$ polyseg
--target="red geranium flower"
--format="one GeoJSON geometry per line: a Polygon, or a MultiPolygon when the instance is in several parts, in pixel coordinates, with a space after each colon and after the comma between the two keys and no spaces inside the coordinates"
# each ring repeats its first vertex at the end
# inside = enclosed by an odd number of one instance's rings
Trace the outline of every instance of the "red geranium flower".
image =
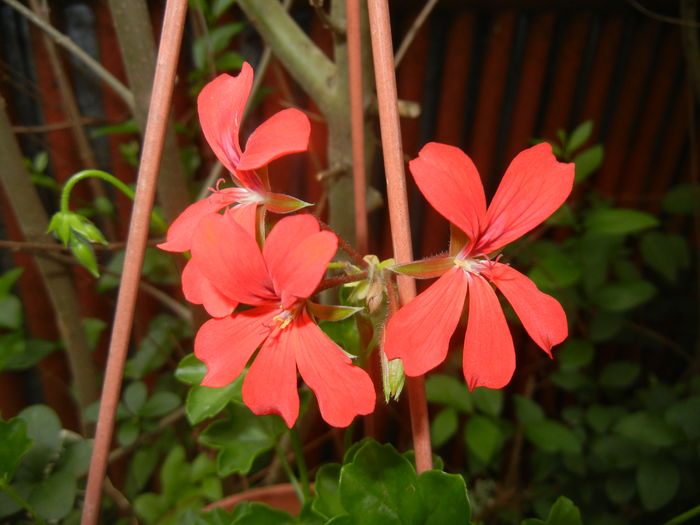
{"type": "Polygon", "coordinates": [[[227,211],[225,215],[211,214],[200,221],[192,247],[192,264],[225,295],[255,308],[205,322],[195,338],[195,355],[206,363],[208,371],[201,385],[215,387],[225,386],[239,376],[255,351],[260,348],[245,378],[242,391],[245,404],[258,415],[274,413],[280,415],[291,429],[298,415],[297,371],[317,396],[322,417],[331,425],[341,427],[348,426],[354,417],[372,412],[376,400],[372,381],[364,370],[352,364],[350,358],[320,330],[309,313],[310,304],[307,300],[314,292],[337,248],[337,238],[332,232],[320,230],[317,220],[312,215],[300,215],[283,218],[272,229],[261,252],[253,236],[242,228],[227,211]]]}
{"type": "Polygon", "coordinates": [[[308,204],[291,197],[272,193],[255,171],[284,155],[305,151],[308,147],[310,128],[308,117],[299,110],[291,108],[280,111],[261,124],[249,137],[245,149],[241,149],[239,141],[241,122],[253,82],[253,71],[249,63],[243,63],[240,74],[235,77],[222,73],[202,89],[197,100],[198,111],[201,127],[207,141],[218,159],[231,173],[233,180],[239,187],[235,188],[213,189],[210,196],[189,206],[173,222],[167,232],[166,242],[157,245],[164,250],[174,252],[184,252],[190,250],[194,230],[202,217],[219,211],[228,206],[235,204],[236,212],[240,222],[253,231],[257,206],[262,204],[274,211],[283,212],[294,211],[308,204]]]}
{"type": "Polygon", "coordinates": [[[571,192],[574,176],[574,165],[557,162],[548,144],[543,143],[521,152],[510,164],[488,209],[478,172],[469,157],[457,148],[437,143],[428,143],[408,166],[420,190],[433,207],[470,239],[455,257],[442,257],[426,263],[412,263],[403,267],[408,271],[422,270],[424,277],[442,275],[436,282],[392,316],[386,327],[385,352],[390,359],[402,358],[407,376],[421,375],[440,364],[446,357],[450,338],[458,323],[468,293],[469,313],[463,353],[463,373],[470,389],[477,387],[501,388],[509,382],[515,369],[515,352],[505,317],[491,283],[504,294],[534,341],[551,357],[551,348],[565,339],[568,332],[565,311],[555,299],[541,292],[531,280],[508,265],[489,259],[488,255],[533,229],[560,207],[571,192]]]}

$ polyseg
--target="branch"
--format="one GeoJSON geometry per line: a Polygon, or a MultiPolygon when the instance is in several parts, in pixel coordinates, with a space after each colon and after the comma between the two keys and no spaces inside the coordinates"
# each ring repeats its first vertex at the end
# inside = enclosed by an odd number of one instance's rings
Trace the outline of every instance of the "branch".
{"type": "Polygon", "coordinates": [[[304,90],[314,101],[324,114],[333,110],[335,104],[334,90],[332,89],[336,68],[332,61],[316,46],[294,21],[277,0],[239,0],[239,4],[252,24],[269,45],[274,53],[304,90]]]}
{"type": "Polygon", "coordinates": [[[115,91],[126,104],[133,113],[134,110],[134,98],[130,90],[93,58],[78,46],[67,36],[57,30],[52,26],[36,15],[17,0],[2,0],[7,4],[48,35],[59,45],[75,56],[79,60],[95,75],[115,91]]]}

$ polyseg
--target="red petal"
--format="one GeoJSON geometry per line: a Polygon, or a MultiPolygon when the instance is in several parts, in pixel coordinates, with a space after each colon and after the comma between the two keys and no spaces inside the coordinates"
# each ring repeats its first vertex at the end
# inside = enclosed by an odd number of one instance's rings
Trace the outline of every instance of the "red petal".
{"type": "Polygon", "coordinates": [[[230,315],[237,306],[238,302],[225,296],[210,281],[204,277],[191,259],[185,266],[182,273],[182,286],[184,295],[187,300],[194,304],[202,304],[209,315],[216,318],[230,315]]]}
{"type": "Polygon", "coordinates": [[[293,336],[290,329],[275,330],[267,340],[256,357],[245,377],[242,392],[244,403],[257,415],[277,414],[283,418],[290,429],[297,419],[299,408],[299,400],[297,388],[297,378],[294,354],[294,346],[290,340],[293,336]]]}
{"type": "Polygon", "coordinates": [[[184,252],[191,249],[192,239],[195,229],[203,217],[210,214],[214,214],[225,207],[238,201],[242,194],[235,189],[234,188],[213,193],[206,198],[194,203],[186,208],[173,222],[168,229],[165,242],[157,245],[162,250],[173,252],[184,252]]]}
{"type": "Polygon", "coordinates": [[[409,162],[409,168],[420,190],[431,205],[448,220],[456,225],[473,240],[478,235],[486,213],[486,203],[482,184],[477,170],[470,158],[458,148],[438,143],[427,143],[419,153],[419,157],[409,162]]]}
{"type": "Polygon", "coordinates": [[[318,221],[312,215],[298,215],[281,219],[270,233],[264,247],[264,257],[275,285],[275,289],[285,305],[289,298],[307,298],[312,294],[326,271],[327,266],[337,250],[337,237],[329,231],[319,231],[318,221]]]}
{"type": "Polygon", "coordinates": [[[470,391],[477,387],[501,388],[509,382],[515,370],[515,354],[511,335],[503,311],[494,291],[486,280],[472,274],[469,280],[469,313],[464,345],[463,362],[464,376],[470,391]]]}
{"type": "Polygon", "coordinates": [[[294,347],[298,369],[304,381],[314,392],[318,400],[321,415],[328,424],[338,427],[347,427],[356,415],[367,415],[375,409],[375,389],[369,376],[362,368],[353,365],[351,359],[332,341],[320,329],[304,311],[289,329],[293,335],[290,340],[294,347]]]}
{"type": "Polygon", "coordinates": [[[273,317],[280,312],[275,307],[258,307],[219,319],[212,319],[203,324],[197,333],[194,343],[194,350],[196,357],[207,364],[207,373],[202,382],[202,386],[217,387],[225,386],[239,376],[252,355],[265,338],[270,334],[273,317]]]}
{"type": "Polygon", "coordinates": [[[297,109],[289,108],[275,114],[264,122],[250,135],[238,166],[238,170],[253,170],[266,165],[278,158],[287,154],[306,151],[308,146],[310,131],[310,125],[308,117],[297,109]]]}
{"type": "Polygon", "coordinates": [[[240,74],[235,77],[225,74],[220,75],[205,86],[200,93],[197,101],[200,124],[207,141],[217,157],[229,171],[235,171],[241,156],[239,141],[239,132],[243,114],[249,95],[253,79],[253,71],[249,63],[243,63],[240,74]]]}
{"type": "Polygon", "coordinates": [[[568,328],[566,315],[560,303],[552,297],[540,291],[529,278],[505,264],[495,263],[493,270],[489,272],[488,276],[509,301],[531,338],[546,352],[551,356],[551,347],[560,343],[568,336],[568,328]]]}
{"type": "Polygon", "coordinates": [[[573,185],[575,165],[558,162],[552,153],[551,145],[545,143],[541,143],[518,154],[508,168],[487,211],[484,231],[473,253],[490,253],[523,235],[537,226],[546,219],[561,206],[570,194],[573,185]]]}
{"type": "Polygon", "coordinates": [[[261,253],[253,236],[247,232],[228,213],[224,216],[215,214],[202,218],[193,240],[192,251],[193,258],[202,274],[213,283],[225,295],[246,304],[257,305],[279,301],[278,297],[274,294],[271,281],[261,253]]]}
{"type": "Polygon", "coordinates": [[[229,209],[228,213],[232,219],[236,221],[242,228],[252,236],[255,237],[256,233],[257,205],[256,203],[249,203],[245,204],[240,204],[229,209]]]}
{"type": "Polygon", "coordinates": [[[385,343],[384,351],[389,359],[402,358],[406,375],[415,376],[423,374],[440,364],[446,357],[450,340],[461,315],[467,289],[467,278],[464,271],[458,267],[454,267],[413,300],[409,302],[390,318],[386,326],[385,343]]]}

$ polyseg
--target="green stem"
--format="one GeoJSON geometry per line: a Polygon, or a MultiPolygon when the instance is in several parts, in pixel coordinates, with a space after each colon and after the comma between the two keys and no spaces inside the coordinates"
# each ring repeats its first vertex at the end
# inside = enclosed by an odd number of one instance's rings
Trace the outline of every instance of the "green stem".
{"type": "Polygon", "coordinates": [[[299,433],[296,426],[290,429],[291,442],[295,455],[296,463],[303,492],[306,499],[311,499],[312,497],[310,487],[309,477],[299,433]]]}
{"type": "Polygon", "coordinates": [[[23,508],[24,508],[31,518],[32,520],[41,525],[46,525],[46,523],[43,519],[38,516],[34,510],[26,500],[8,483],[4,481],[0,480],[0,490],[4,491],[23,508]]]}
{"type": "Polygon", "coordinates": [[[664,525],[677,525],[683,523],[696,516],[700,515],[700,505],[699,505],[677,516],[666,522],[664,525]]]}
{"type": "Polygon", "coordinates": [[[279,460],[290,482],[294,488],[298,498],[302,505],[303,506],[306,500],[305,494],[294,472],[286,458],[284,450],[283,451],[278,442],[275,448],[279,460]]]}
{"type": "MultiPolygon", "coordinates": [[[[60,206],[60,211],[66,213],[70,212],[69,204],[71,191],[76,184],[84,179],[94,177],[105,181],[111,184],[118,189],[133,201],[134,199],[134,191],[128,186],[120,180],[112,175],[103,171],[94,169],[87,169],[79,172],[71,176],[66,182],[61,193],[60,206]]],[[[152,213],[152,219],[155,226],[162,231],[166,231],[168,226],[157,213],[152,213]]]]}

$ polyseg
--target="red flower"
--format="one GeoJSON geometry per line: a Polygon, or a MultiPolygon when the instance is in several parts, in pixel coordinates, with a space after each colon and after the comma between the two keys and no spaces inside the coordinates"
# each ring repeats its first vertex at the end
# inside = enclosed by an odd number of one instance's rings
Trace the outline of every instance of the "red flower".
{"type": "Polygon", "coordinates": [[[184,252],[190,250],[194,230],[202,217],[215,213],[235,203],[243,225],[254,229],[256,207],[262,203],[272,211],[283,212],[293,211],[308,204],[291,197],[272,193],[255,171],[265,166],[274,160],[287,154],[305,151],[308,146],[310,127],[308,119],[301,111],[291,108],[278,112],[258,127],[249,137],[245,149],[241,149],[239,141],[240,126],[252,85],[253,71],[249,63],[244,63],[238,77],[222,74],[205,86],[200,93],[197,101],[200,124],[207,141],[219,160],[231,173],[239,188],[214,189],[210,196],[189,206],[175,220],[168,229],[166,242],[157,245],[164,250],[174,252],[184,252]]]}
{"type": "Polygon", "coordinates": [[[435,283],[392,316],[386,327],[385,352],[390,359],[402,358],[407,376],[421,375],[440,364],[446,357],[450,338],[458,323],[468,293],[469,299],[469,314],[463,353],[463,372],[470,390],[477,387],[501,388],[509,382],[515,369],[515,352],[506,320],[491,283],[505,295],[531,337],[551,358],[551,347],[565,340],[568,330],[564,310],[554,298],[539,291],[531,280],[509,266],[489,259],[488,255],[533,229],[560,207],[571,192],[574,176],[574,164],[557,163],[548,144],[543,143],[521,152],[510,164],[488,209],[478,173],[472,161],[458,148],[430,142],[409,165],[418,187],[433,207],[469,237],[469,241],[456,256],[431,261],[432,276],[442,275],[435,283]]]}
{"type": "Polygon", "coordinates": [[[279,414],[291,428],[298,415],[297,370],[318,399],[321,415],[331,426],[346,427],[357,414],[369,414],[374,409],[375,395],[372,381],[364,370],[352,365],[350,358],[319,329],[307,309],[307,298],[313,294],[337,248],[337,237],[329,231],[321,231],[315,218],[309,214],[283,218],[272,229],[261,252],[254,238],[239,225],[228,212],[224,215],[213,214],[203,218],[199,224],[192,248],[192,263],[223,295],[255,307],[218,319],[211,319],[200,328],[195,340],[195,355],[206,363],[208,371],[201,385],[213,387],[225,386],[240,375],[256,349],[260,348],[245,378],[242,391],[245,404],[256,414],[279,414]]]}

